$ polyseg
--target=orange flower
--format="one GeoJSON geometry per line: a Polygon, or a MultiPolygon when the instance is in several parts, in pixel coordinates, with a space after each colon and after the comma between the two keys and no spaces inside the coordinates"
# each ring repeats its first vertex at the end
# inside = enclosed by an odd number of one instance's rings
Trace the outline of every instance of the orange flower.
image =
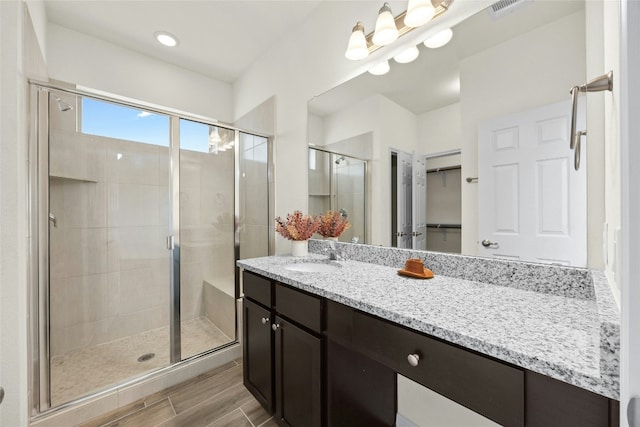
{"type": "Polygon", "coordinates": [[[329,210],[326,214],[320,215],[320,225],[318,233],[324,237],[338,237],[347,229],[351,226],[348,220],[337,211],[329,210]]]}
{"type": "Polygon", "coordinates": [[[291,214],[287,214],[286,222],[280,218],[282,217],[275,217],[275,228],[278,233],[288,240],[302,241],[310,239],[320,226],[320,219],[311,215],[303,215],[301,211],[297,210],[291,214]]]}

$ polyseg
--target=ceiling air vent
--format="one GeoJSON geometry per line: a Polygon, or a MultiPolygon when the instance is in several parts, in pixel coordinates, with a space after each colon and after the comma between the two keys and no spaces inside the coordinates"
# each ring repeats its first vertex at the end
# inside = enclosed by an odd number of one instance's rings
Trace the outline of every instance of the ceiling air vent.
{"type": "Polygon", "coordinates": [[[496,19],[508,14],[512,13],[528,3],[530,3],[534,0],[501,0],[491,5],[487,10],[490,16],[494,19],[496,19]]]}

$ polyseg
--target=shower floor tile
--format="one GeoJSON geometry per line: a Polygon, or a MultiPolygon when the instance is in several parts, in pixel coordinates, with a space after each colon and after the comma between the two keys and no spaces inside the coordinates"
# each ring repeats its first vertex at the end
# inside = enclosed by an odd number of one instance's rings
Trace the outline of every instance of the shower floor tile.
{"type": "MultiPolygon", "coordinates": [[[[51,358],[51,400],[53,406],[75,399],[84,395],[131,379],[144,373],[169,365],[169,326],[98,345],[70,352],[51,358]],[[140,363],[137,358],[153,352],[154,357],[140,363]]],[[[231,342],[231,338],[226,335],[206,317],[201,317],[182,322],[181,330],[182,340],[182,359],[186,358],[231,342]]]]}

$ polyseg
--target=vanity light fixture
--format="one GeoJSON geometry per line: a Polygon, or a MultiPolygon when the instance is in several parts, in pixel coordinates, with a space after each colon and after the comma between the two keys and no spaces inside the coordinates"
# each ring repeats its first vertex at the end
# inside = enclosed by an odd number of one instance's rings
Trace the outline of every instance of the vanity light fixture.
{"type": "Polygon", "coordinates": [[[364,54],[363,47],[366,47],[368,54],[372,53],[380,48],[393,42],[393,41],[423,24],[418,24],[423,20],[427,23],[444,13],[449,9],[454,0],[409,0],[408,5],[408,10],[394,18],[388,3],[384,3],[383,7],[379,11],[378,17],[376,21],[375,31],[364,36],[365,42],[362,42],[362,35],[364,35],[364,27],[359,20],[353,28],[345,55],[348,59],[355,60],[363,59],[368,56],[364,54]],[[433,14],[429,11],[433,8],[433,14]],[[427,19],[428,15],[432,15],[427,19]]]}
{"type": "Polygon", "coordinates": [[[419,27],[430,21],[434,16],[436,12],[431,0],[409,0],[406,14],[404,18],[404,24],[409,27],[419,27]]]}
{"type": "Polygon", "coordinates": [[[372,40],[374,44],[381,46],[385,46],[390,44],[396,40],[399,36],[399,32],[394,18],[389,5],[386,1],[380,10],[376,21],[375,30],[372,40]]]}
{"type": "Polygon", "coordinates": [[[443,30],[424,41],[424,45],[429,48],[437,48],[441,47],[445,45],[452,39],[453,33],[451,28],[446,28],[448,29],[443,30]]]}
{"type": "Polygon", "coordinates": [[[155,39],[161,44],[168,47],[173,47],[177,46],[179,42],[176,36],[168,32],[164,31],[158,31],[154,33],[154,35],[155,39]]]}
{"type": "Polygon", "coordinates": [[[368,56],[369,52],[364,32],[364,26],[359,20],[353,28],[345,55],[346,58],[352,60],[359,60],[364,58],[368,56]]]}
{"type": "Polygon", "coordinates": [[[374,75],[383,75],[389,72],[390,68],[388,61],[383,61],[374,66],[368,70],[368,72],[374,75]]]}
{"type": "Polygon", "coordinates": [[[395,61],[402,64],[409,63],[415,60],[419,55],[419,49],[415,46],[411,46],[398,54],[394,58],[395,61]]]}

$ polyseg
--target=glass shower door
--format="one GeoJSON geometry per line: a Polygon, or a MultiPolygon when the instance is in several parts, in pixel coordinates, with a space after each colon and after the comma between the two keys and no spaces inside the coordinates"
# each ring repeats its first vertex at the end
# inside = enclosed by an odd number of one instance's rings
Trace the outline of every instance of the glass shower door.
{"type": "Polygon", "coordinates": [[[52,91],[49,95],[49,305],[50,399],[54,406],[131,379],[142,373],[169,365],[169,302],[170,252],[166,246],[166,237],[169,233],[170,184],[169,117],[163,115],[87,97],[52,91]]]}
{"type": "Polygon", "coordinates": [[[179,194],[180,256],[181,355],[183,359],[217,348],[236,340],[235,282],[235,131],[228,128],[182,119],[179,124],[180,146],[180,190],[179,194]]]}

